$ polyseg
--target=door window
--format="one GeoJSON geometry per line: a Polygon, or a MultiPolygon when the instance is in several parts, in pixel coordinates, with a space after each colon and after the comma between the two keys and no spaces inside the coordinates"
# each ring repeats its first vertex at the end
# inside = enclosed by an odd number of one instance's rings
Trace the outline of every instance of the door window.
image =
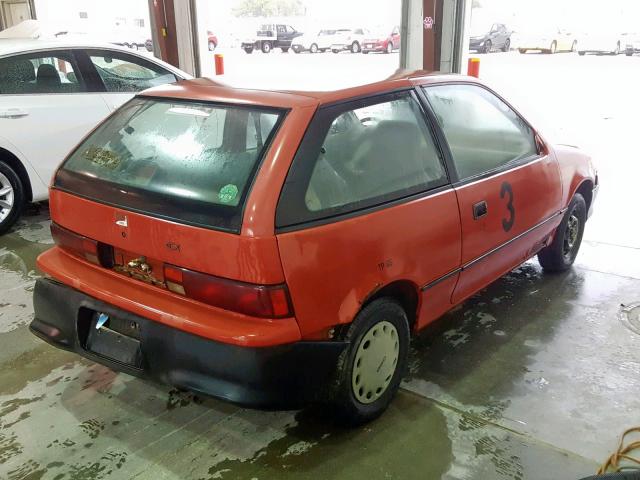
{"type": "Polygon", "coordinates": [[[280,203],[283,208],[278,214],[278,223],[296,223],[349,212],[394,200],[444,185],[448,182],[447,176],[432,136],[416,101],[410,94],[400,94],[392,100],[347,110],[342,109],[319,120],[325,124],[312,126],[301,148],[302,154],[297,155],[293,168],[301,168],[306,179],[298,183],[293,181],[293,189],[283,192],[280,203]],[[316,130],[320,135],[315,141],[307,137],[316,135],[316,130]]]}
{"type": "Polygon", "coordinates": [[[22,55],[0,59],[0,94],[55,94],[74,93],[86,91],[77,69],[75,61],[71,53],[63,52],[53,52],[44,54],[40,52],[36,54],[22,55]]]}
{"type": "Polygon", "coordinates": [[[506,104],[486,89],[472,85],[458,85],[429,86],[424,89],[447,139],[458,175],[461,180],[476,176],[514,162],[538,155],[534,132],[529,125],[506,104]]]}
{"type": "Polygon", "coordinates": [[[91,61],[103,83],[107,92],[138,92],[156,86],[176,82],[176,76],[164,68],[143,59],[113,51],[93,51],[88,53],[91,61]]]}

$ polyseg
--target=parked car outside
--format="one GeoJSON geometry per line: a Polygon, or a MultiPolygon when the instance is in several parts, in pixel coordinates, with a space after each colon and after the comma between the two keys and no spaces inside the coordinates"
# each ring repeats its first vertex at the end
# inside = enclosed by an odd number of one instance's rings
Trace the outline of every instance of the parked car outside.
{"type": "Polygon", "coordinates": [[[574,34],[563,29],[553,29],[534,33],[527,33],[519,36],[518,51],[523,54],[533,50],[537,50],[549,54],[554,54],[558,52],[576,52],[578,49],[578,42],[574,34]]]}
{"type": "Polygon", "coordinates": [[[163,62],[113,45],[25,39],[1,39],[0,44],[0,184],[0,233],[5,232],[18,218],[25,203],[42,201],[48,198],[48,185],[57,166],[74,146],[101,120],[140,91],[155,86],[191,77],[187,74],[163,62]]]}
{"type": "Polygon", "coordinates": [[[365,39],[369,32],[363,28],[348,28],[346,29],[341,29],[337,30],[331,49],[333,53],[339,53],[343,51],[348,51],[352,53],[360,53],[365,39]]]}
{"type": "Polygon", "coordinates": [[[469,50],[474,50],[479,52],[488,53],[495,50],[500,50],[507,53],[510,50],[511,42],[511,36],[512,32],[503,23],[494,23],[489,26],[482,23],[473,23],[472,19],[471,36],[469,46],[469,50]]]}
{"type": "Polygon", "coordinates": [[[578,43],[579,46],[578,51],[579,55],[583,56],[586,54],[600,54],[617,55],[624,52],[626,47],[625,38],[622,34],[610,33],[603,31],[594,31],[582,35],[578,43]]]}
{"type": "Polygon", "coordinates": [[[381,415],[395,396],[407,365],[410,336],[535,254],[546,272],[566,271],[574,263],[598,188],[598,177],[589,157],[576,148],[550,145],[521,114],[485,85],[468,77],[415,72],[361,87],[322,93],[230,89],[208,79],[181,82],[180,88],[160,87],[147,91],[118,110],[74,149],[52,179],[50,206],[55,246],[40,256],[36,264],[47,275],[35,282],[32,332],[53,345],[71,351],[112,368],[253,407],[292,408],[311,402],[329,403],[343,420],[356,425],[381,415]]]}
{"type": "Polygon", "coordinates": [[[145,47],[148,52],[153,52],[154,48],[153,47],[153,43],[152,39],[147,39],[145,42],[145,47]]]}
{"type": "Polygon", "coordinates": [[[399,26],[395,26],[391,31],[381,29],[376,32],[370,32],[365,35],[365,38],[362,44],[362,53],[367,54],[371,52],[380,52],[388,54],[400,49],[401,41],[400,30],[399,26]]]}
{"type": "Polygon", "coordinates": [[[212,31],[208,30],[207,33],[208,45],[208,49],[209,51],[213,51],[217,48],[218,44],[218,39],[217,37],[212,31]]]}
{"type": "Polygon", "coordinates": [[[636,53],[640,53],[640,34],[628,34],[625,38],[625,52],[626,56],[631,56],[636,53]]]}
{"type": "Polygon", "coordinates": [[[299,53],[307,51],[311,53],[324,52],[330,49],[335,37],[337,30],[333,29],[323,29],[315,34],[304,34],[294,39],[292,43],[292,49],[295,53],[299,53]]]}
{"type": "Polygon", "coordinates": [[[287,53],[294,39],[302,35],[302,32],[299,32],[289,25],[281,24],[263,24],[256,33],[255,37],[242,42],[241,47],[247,54],[251,54],[255,50],[260,50],[264,53],[270,53],[273,48],[280,48],[283,53],[287,53]]]}

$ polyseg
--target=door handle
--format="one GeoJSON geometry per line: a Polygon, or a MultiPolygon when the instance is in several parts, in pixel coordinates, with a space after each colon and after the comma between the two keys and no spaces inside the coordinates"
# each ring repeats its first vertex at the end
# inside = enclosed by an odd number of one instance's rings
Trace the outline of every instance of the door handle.
{"type": "Polygon", "coordinates": [[[25,110],[18,108],[8,108],[10,109],[0,110],[0,118],[6,118],[11,119],[23,117],[29,115],[29,114],[30,113],[25,110]]]}
{"type": "Polygon", "coordinates": [[[488,209],[486,201],[482,201],[473,205],[473,215],[475,220],[479,219],[487,215],[488,211],[488,209]]]}

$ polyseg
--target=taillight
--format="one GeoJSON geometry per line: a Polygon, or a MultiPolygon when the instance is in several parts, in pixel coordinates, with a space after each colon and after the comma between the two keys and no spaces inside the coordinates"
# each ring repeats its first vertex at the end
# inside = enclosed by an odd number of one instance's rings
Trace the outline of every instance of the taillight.
{"type": "Polygon", "coordinates": [[[170,291],[220,308],[233,311],[251,316],[265,318],[284,318],[292,315],[291,303],[286,285],[267,286],[250,284],[221,278],[170,265],[164,265],[164,272],[165,283],[170,291]]]}
{"type": "Polygon", "coordinates": [[[98,242],[92,239],[70,231],[52,222],[50,227],[52,236],[55,242],[58,246],[75,254],[97,265],[100,265],[98,246],[98,242]]]}

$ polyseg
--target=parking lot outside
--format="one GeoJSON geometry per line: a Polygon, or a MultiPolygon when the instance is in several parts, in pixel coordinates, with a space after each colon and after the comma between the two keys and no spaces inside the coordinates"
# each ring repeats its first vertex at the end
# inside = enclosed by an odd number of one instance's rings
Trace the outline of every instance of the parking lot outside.
{"type": "MultiPolygon", "coordinates": [[[[595,212],[586,229],[584,242],[575,267],[565,274],[544,275],[536,261],[526,263],[442,318],[413,342],[409,370],[399,396],[380,420],[355,430],[337,429],[323,411],[263,412],[248,410],[119,374],[43,344],[27,331],[32,315],[31,289],[36,276],[35,257],[52,245],[46,206],[25,216],[11,233],[0,238],[1,283],[0,289],[0,478],[86,479],[119,478],[267,479],[272,478],[375,478],[526,479],[577,478],[591,474],[616,446],[619,433],[636,423],[640,402],[637,392],[639,331],[621,306],[640,301],[640,234],[635,208],[638,174],[636,143],[640,57],[521,54],[513,52],[481,55],[481,77],[530,117],[548,140],[580,146],[594,155],[602,185],[595,212]]],[[[390,75],[398,62],[398,54],[246,54],[239,50],[227,52],[224,82],[245,87],[329,89],[390,75]]]]}

